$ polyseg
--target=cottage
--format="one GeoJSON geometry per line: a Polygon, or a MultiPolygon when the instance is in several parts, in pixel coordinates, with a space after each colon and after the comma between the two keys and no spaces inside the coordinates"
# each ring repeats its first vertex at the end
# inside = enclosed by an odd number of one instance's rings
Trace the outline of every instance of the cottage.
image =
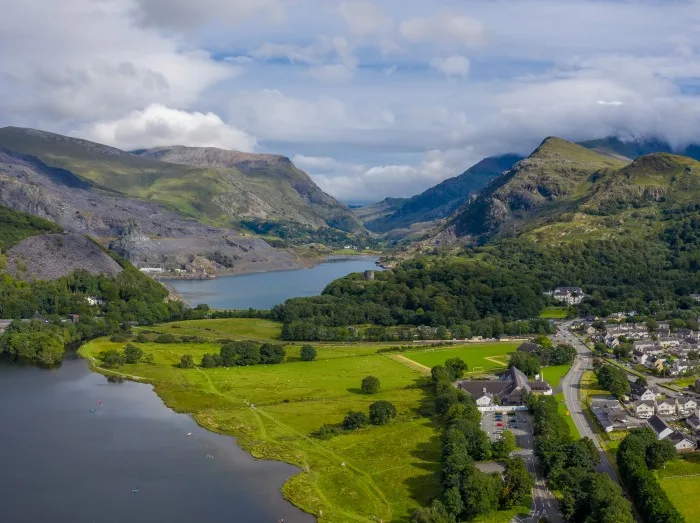
{"type": "Polygon", "coordinates": [[[681,433],[676,431],[669,435],[667,439],[672,442],[674,446],[678,452],[691,452],[695,450],[697,446],[697,443],[691,440],[681,433]]]}
{"type": "Polygon", "coordinates": [[[698,406],[697,402],[692,398],[680,398],[678,401],[678,407],[677,411],[678,415],[685,416],[690,415],[694,413],[698,406]]]}
{"type": "Polygon", "coordinates": [[[611,433],[616,429],[625,429],[628,421],[625,416],[623,408],[619,401],[596,398],[591,399],[591,409],[598,422],[605,432],[611,433]]]}
{"type": "Polygon", "coordinates": [[[93,296],[87,296],[86,299],[88,305],[93,306],[97,306],[105,304],[105,300],[101,298],[93,296]]]}
{"type": "Polygon", "coordinates": [[[664,439],[671,435],[674,431],[664,420],[655,415],[647,421],[648,424],[656,434],[658,440],[664,439]]]}
{"type": "Polygon", "coordinates": [[[138,269],[142,272],[148,274],[160,274],[166,271],[162,268],[154,267],[145,267],[138,269]]]}
{"type": "Polygon", "coordinates": [[[655,413],[656,409],[656,405],[655,401],[637,401],[633,406],[633,411],[636,417],[643,419],[650,419],[655,413]]]}
{"type": "Polygon", "coordinates": [[[567,304],[568,305],[577,305],[581,303],[585,297],[585,294],[581,288],[577,287],[559,287],[554,290],[552,294],[553,299],[567,304]]]}
{"type": "Polygon", "coordinates": [[[697,363],[689,360],[675,360],[671,367],[671,373],[674,377],[682,374],[688,371],[692,368],[697,365],[697,363]]]}
{"type": "Polygon", "coordinates": [[[646,339],[633,342],[633,352],[642,352],[647,353],[652,350],[658,347],[655,341],[650,339],[646,339]]]}
{"type": "Polygon", "coordinates": [[[657,404],[657,414],[661,416],[672,416],[676,414],[677,410],[677,406],[675,398],[667,398],[657,404]]]}
{"type": "Polygon", "coordinates": [[[675,337],[661,337],[658,341],[661,346],[665,348],[676,347],[680,345],[680,339],[675,337]]]}

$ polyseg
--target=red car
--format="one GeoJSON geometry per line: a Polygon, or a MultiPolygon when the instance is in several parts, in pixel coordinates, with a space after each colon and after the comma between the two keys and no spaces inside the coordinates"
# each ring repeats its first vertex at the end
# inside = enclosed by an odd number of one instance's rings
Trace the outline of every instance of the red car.
{"type": "Polygon", "coordinates": [[[495,426],[499,427],[503,427],[503,423],[499,422],[495,424],[497,425],[495,426]]]}

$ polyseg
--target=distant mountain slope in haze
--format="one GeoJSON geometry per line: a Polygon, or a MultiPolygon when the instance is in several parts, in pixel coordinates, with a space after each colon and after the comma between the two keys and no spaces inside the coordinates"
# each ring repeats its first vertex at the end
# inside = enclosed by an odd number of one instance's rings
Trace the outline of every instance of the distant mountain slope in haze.
{"type": "Polygon", "coordinates": [[[689,157],[700,161],[700,145],[690,145],[678,150],[674,150],[666,141],[654,138],[624,141],[616,137],[606,137],[608,138],[579,142],[578,144],[601,154],[632,160],[644,155],[656,153],[671,153],[689,157]]]}
{"type": "Polygon", "coordinates": [[[267,155],[249,155],[224,151],[213,154],[188,148],[161,149],[159,153],[137,155],[92,142],[31,129],[8,127],[0,129],[0,147],[18,153],[34,157],[49,167],[63,169],[96,187],[166,206],[182,214],[217,226],[234,227],[243,220],[253,220],[296,223],[309,227],[333,227],[344,230],[362,232],[363,228],[348,209],[316,187],[306,174],[299,170],[286,158],[267,155]],[[178,161],[162,161],[152,156],[170,157],[178,161]]]}
{"type": "Polygon", "coordinates": [[[390,214],[365,223],[366,227],[374,232],[385,232],[395,229],[406,228],[416,223],[433,221],[446,218],[468,201],[470,197],[478,193],[492,180],[506,170],[510,168],[523,157],[513,154],[503,155],[486,158],[470,168],[460,175],[446,180],[422,193],[411,198],[406,201],[390,214]]]}
{"type": "Polygon", "coordinates": [[[393,198],[389,197],[379,202],[354,208],[352,210],[356,217],[364,224],[387,217],[402,206],[409,199],[405,198],[393,198]]]}
{"type": "Polygon", "coordinates": [[[552,212],[563,212],[580,197],[588,193],[592,183],[591,178],[594,174],[603,175],[606,171],[621,169],[627,162],[602,155],[578,145],[555,137],[546,138],[530,156],[514,165],[512,169],[493,181],[477,198],[456,215],[452,221],[457,236],[488,236],[498,232],[517,231],[523,223],[552,212]]]}

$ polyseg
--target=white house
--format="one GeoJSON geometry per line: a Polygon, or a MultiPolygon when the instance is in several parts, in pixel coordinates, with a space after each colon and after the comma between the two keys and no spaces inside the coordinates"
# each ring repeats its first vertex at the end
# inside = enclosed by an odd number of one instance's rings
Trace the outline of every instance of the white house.
{"type": "Polygon", "coordinates": [[[673,443],[678,452],[691,452],[695,450],[697,446],[697,444],[678,431],[676,431],[669,435],[667,439],[673,443]]]}
{"type": "Polygon", "coordinates": [[[675,415],[677,411],[676,400],[673,398],[667,398],[657,404],[657,414],[661,416],[671,416],[675,415]]]}
{"type": "Polygon", "coordinates": [[[148,267],[138,269],[142,272],[149,274],[159,274],[165,272],[164,268],[148,267]]]}
{"type": "Polygon", "coordinates": [[[679,339],[675,337],[663,337],[659,338],[659,344],[663,347],[665,348],[676,347],[680,345],[680,339],[679,339]]]}
{"type": "Polygon", "coordinates": [[[648,424],[656,434],[658,440],[664,439],[671,435],[674,431],[665,421],[658,417],[659,416],[654,415],[648,420],[648,424]]]}
{"type": "Polygon", "coordinates": [[[698,404],[694,399],[690,398],[682,398],[678,400],[678,405],[677,414],[684,416],[688,416],[693,414],[697,408],[698,404]]]}
{"type": "Polygon", "coordinates": [[[697,364],[697,362],[693,362],[689,360],[675,360],[672,365],[670,370],[672,375],[676,376],[684,373],[691,369],[691,368],[697,364]]]}
{"type": "Polygon", "coordinates": [[[655,413],[656,405],[654,401],[639,401],[635,403],[633,408],[635,416],[641,419],[648,419],[652,417],[655,413]]]}
{"type": "Polygon", "coordinates": [[[695,415],[693,415],[686,418],[686,424],[687,424],[689,428],[695,432],[700,432],[700,419],[695,415]]]}
{"type": "Polygon", "coordinates": [[[484,389],[482,393],[477,397],[475,401],[478,407],[490,407],[493,403],[493,394],[489,393],[484,389]]]}
{"type": "Polygon", "coordinates": [[[641,386],[631,382],[630,384],[631,388],[631,394],[633,399],[640,401],[648,401],[653,402],[659,397],[659,393],[655,389],[648,387],[641,386]]]}
{"type": "Polygon", "coordinates": [[[581,303],[585,297],[585,294],[581,288],[575,287],[559,287],[554,290],[552,294],[553,299],[567,304],[568,305],[577,305],[581,303]]]}
{"type": "Polygon", "coordinates": [[[632,354],[632,359],[634,363],[644,365],[647,361],[649,357],[649,355],[641,351],[634,351],[632,354]]]}

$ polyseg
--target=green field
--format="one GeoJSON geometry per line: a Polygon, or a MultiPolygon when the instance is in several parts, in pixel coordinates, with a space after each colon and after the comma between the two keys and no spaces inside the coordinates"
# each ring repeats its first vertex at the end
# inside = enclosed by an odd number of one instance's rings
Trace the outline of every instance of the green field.
{"type": "MultiPolygon", "coordinates": [[[[205,335],[213,341],[205,343],[137,343],[145,352],[154,356],[154,364],[124,365],[115,372],[129,378],[152,383],[157,393],[168,406],[179,412],[191,413],[197,422],[208,429],[237,437],[237,443],[257,458],[276,459],[296,465],[302,470],[282,487],[285,497],[297,506],[327,522],[407,521],[415,508],[429,504],[440,492],[439,478],[440,458],[439,429],[432,419],[434,399],[431,386],[421,369],[407,361],[397,361],[394,354],[381,354],[378,350],[391,344],[315,344],[319,358],[311,363],[298,360],[300,344],[288,344],[285,364],[206,369],[181,369],[176,366],[183,354],[191,354],[197,364],[205,353],[218,352],[219,346],[214,340],[221,337],[238,339],[276,337],[279,333],[279,324],[258,320],[194,320],[158,326],[152,330],[184,335],[205,335]],[[380,398],[396,404],[398,418],[386,426],[370,427],[322,440],[311,435],[324,424],[340,424],[348,410],[368,411],[369,404],[380,398]],[[360,381],[369,374],[381,379],[382,387],[378,395],[366,396],[359,392],[360,381]]],[[[100,364],[99,353],[105,350],[122,348],[124,344],[99,338],[81,347],[79,352],[95,366],[100,364]]],[[[506,354],[513,346],[490,344],[476,349],[484,354],[506,354]]],[[[511,519],[510,511],[491,515],[483,521],[503,523],[511,519]]],[[[115,373],[96,367],[100,372],[115,373]]]]}
{"type": "Polygon", "coordinates": [[[668,464],[656,473],[660,484],[674,505],[678,509],[688,522],[700,521],[700,504],[698,500],[700,496],[700,455],[696,453],[684,456],[680,459],[668,464]]]}
{"type": "Polygon", "coordinates": [[[541,371],[541,375],[545,381],[548,381],[552,387],[552,388],[556,388],[560,385],[563,378],[568,372],[572,365],[561,365],[557,366],[544,367],[541,371]]]}
{"type": "Polygon", "coordinates": [[[560,307],[552,307],[544,309],[540,314],[539,317],[545,319],[566,319],[568,315],[569,309],[560,307]]]}
{"type": "Polygon", "coordinates": [[[441,365],[448,359],[457,357],[465,361],[469,367],[469,372],[486,372],[507,368],[508,354],[515,351],[522,342],[487,342],[485,343],[471,343],[455,347],[441,348],[428,348],[402,353],[405,357],[420,364],[431,368],[436,365],[441,365]]]}

